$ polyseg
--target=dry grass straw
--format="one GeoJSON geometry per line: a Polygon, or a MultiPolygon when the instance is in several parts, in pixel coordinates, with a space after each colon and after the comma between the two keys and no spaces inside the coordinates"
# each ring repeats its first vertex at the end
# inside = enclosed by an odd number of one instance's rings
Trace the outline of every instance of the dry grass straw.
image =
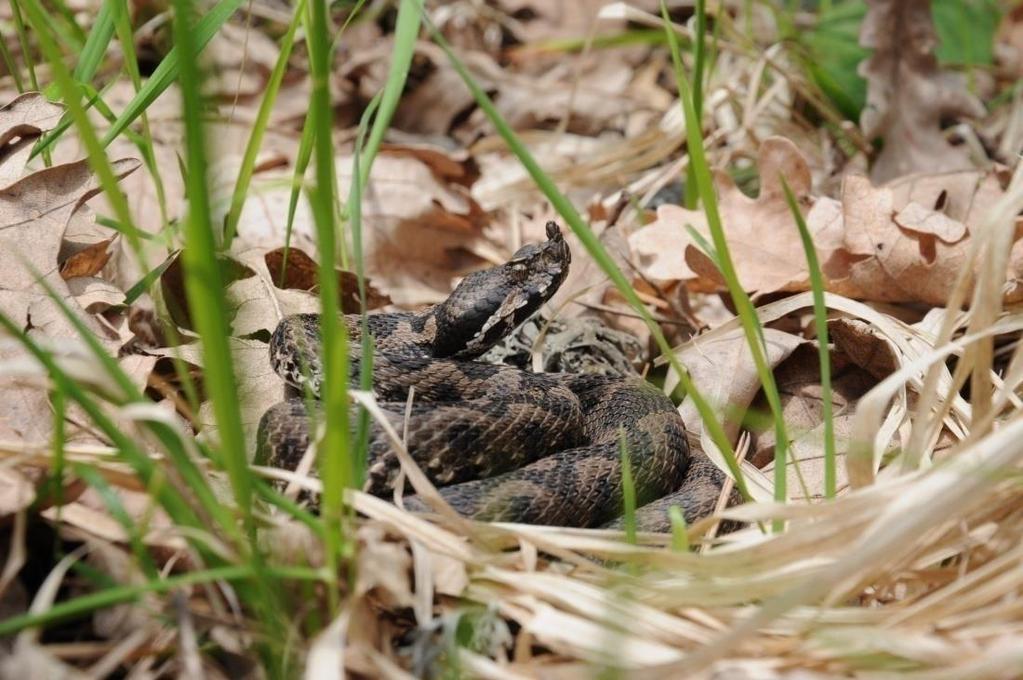
{"type": "MultiPolygon", "coordinates": [[[[405,631],[378,621],[381,611],[411,608],[421,631],[477,602],[518,627],[510,657],[500,645],[452,653],[462,671],[486,678],[531,677],[556,665],[569,676],[585,677],[605,666],[630,672],[630,677],[708,677],[711,672],[735,673],[727,677],[785,677],[796,668],[826,676],[850,673],[857,677],[982,678],[1016,677],[1023,661],[1023,603],[1018,596],[1023,585],[1023,422],[1014,393],[1023,378],[1023,355],[1018,344],[1001,380],[993,372],[992,336],[1023,330],[1023,314],[1002,310],[999,303],[1007,233],[1023,202],[1023,181],[1018,170],[1010,190],[976,238],[977,284],[963,276],[952,301],[973,297],[970,311],[947,314],[935,340],[860,303],[829,295],[828,307],[866,320],[896,346],[902,368],[871,391],[860,403],[849,467],[853,490],[828,503],[784,506],[767,502],[730,509],[724,515],[747,521],[787,520],[786,533],[766,536],[753,527],[706,545],[700,553],[673,552],[667,536],[641,534],[631,546],[616,532],[466,522],[450,512],[406,455],[401,461],[415,489],[441,513],[432,519],[412,515],[381,499],[350,491],[346,500],[358,511],[359,575],[338,618],[308,645],[308,671],[336,677],[338,667],[383,677],[409,677],[395,651],[405,631]],[[877,471],[891,436],[909,425],[912,445],[891,465],[877,471]],[[935,430],[942,424],[960,440],[952,451],[933,461],[935,430]],[[966,403],[956,392],[968,377],[973,381],[973,403],[966,403]],[[953,353],[960,357],[954,376],[944,360],[953,353]]],[[[68,448],[67,459],[95,465],[113,485],[129,485],[131,476],[100,447],[68,448]]],[[[262,517],[276,552],[293,555],[302,528],[275,517],[262,517]]],[[[46,467],[50,452],[5,444],[0,450],[5,465],[46,467]]],[[[761,322],[766,323],[811,303],[806,293],[760,308],[761,322]]],[[[318,492],[319,480],[278,470],[261,472],[318,492]]],[[[43,606],[68,567],[68,557],[52,574],[36,603],[43,606]]],[[[372,406],[366,394],[354,397],[372,406]]]]}
{"type": "MultiPolygon", "coordinates": [[[[344,501],[356,510],[356,577],[337,616],[307,643],[295,629],[287,632],[307,661],[307,677],[340,677],[340,668],[374,677],[409,678],[407,649],[410,626],[424,636],[476,604],[493,613],[496,624],[474,649],[449,649],[449,662],[476,678],[521,678],[559,671],[566,677],[589,677],[605,666],[625,671],[632,677],[813,677],[1018,678],[1023,668],[1023,425],[1017,393],[1023,380],[1023,345],[1017,342],[1004,374],[994,372],[993,337],[1023,331],[1023,313],[1000,306],[1013,220],[1023,207],[1023,174],[1018,167],[1009,191],[972,234],[974,268],[964,267],[947,311],[938,313],[933,334],[911,327],[863,303],[828,294],[829,310],[864,320],[893,346],[901,368],[860,400],[847,465],[852,489],[829,503],[777,505],[769,477],[744,462],[745,476],[760,503],[729,509],[721,515],[749,522],[786,519],[785,533],[767,535],[752,527],[722,538],[699,541],[708,526],[690,527],[698,552],[673,552],[668,535],[641,534],[629,545],[620,532],[467,522],[453,513],[403,451],[400,461],[415,490],[438,512],[434,517],[415,516],[382,499],[349,490],[344,501]],[[938,459],[933,455],[941,428],[958,442],[938,459]],[[904,452],[883,468],[884,455],[908,428],[904,452]],[[398,613],[409,611],[414,623],[394,623],[398,613]],[[959,358],[954,373],[945,364],[952,354],[959,358]],[[969,403],[958,392],[970,380],[969,403]]],[[[659,128],[608,152],[564,168],[589,186],[649,167],[675,150],[685,134],[674,105],[659,128]]],[[[182,635],[190,626],[157,624],[126,636],[117,647],[96,645],[93,669],[107,667],[117,653],[179,654],[182,668],[195,667],[199,652],[182,635]]],[[[259,514],[264,543],[278,563],[317,558],[317,540],[306,527],[277,515],[259,514]]],[[[66,445],[66,461],[90,465],[113,487],[140,492],[136,477],[108,448],[66,445]]],[[[116,522],[100,525],[73,505],[44,515],[98,544],[121,550],[128,538],[116,522]]],[[[751,124],[771,108],[778,86],[745,98],[736,108],[739,125],[727,133],[729,150],[757,142],[751,124]]],[[[0,471],[50,470],[54,460],[50,448],[0,442],[0,471]]],[[[0,592],[24,562],[25,509],[14,517],[12,548],[0,570],[0,592]]],[[[174,553],[169,563],[188,564],[182,528],[169,526],[147,533],[147,545],[174,553]]],[[[76,551],[57,564],[36,595],[33,610],[49,607],[73,562],[82,556],[76,551]]],[[[813,305],[809,292],[759,307],[762,325],[813,305]]],[[[259,474],[317,493],[321,482],[307,475],[263,468],[259,474]]],[[[205,597],[213,611],[232,601],[230,584],[192,592],[192,608],[205,597]]],[[[720,69],[758,83],[769,64],[731,49],[727,58],[748,59],[748,69],[720,69]]],[[[119,415],[126,424],[158,416],[123,408],[119,415]]],[[[104,378],[79,365],[75,377],[102,386],[104,378]]],[[[21,647],[48,648],[28,630],[16,642],[21,647]]],[[[736,320],[699,337],[704,342],[739,327],[736,320]]],[[[35,369],[6,361],[4,374],[24,376],[35,369]]],[[[635,192],[656,188],[652,174],[632,187],[635,192]]],[[[705,435],[701,444],[712,458],[720,456],[705,435]]],[[[709,92],[709,109],[727,101],[709,92]]],[[[365,394],[352,397],[372,407],[365,394]]],[[[50,655],[71,654],[50,646],[50,655]]],[[[243,631],[243,617],[230,616],[243,631]]]]}
{"type": "MultiPolygon", "coordinates": [[[[773,134],[796,139],[813,139],[812,126],[794,119],[792,103],[796,98],[809,103],[826,119],[838,125],[841,119],[818,89],[807,81],[780,42],[765,50],[748,42],[726,14],[721,16],[725,28],[717,43],[717,66],[709,73],[704,106],[708,118],[714,121],[704,146],[715,158],[715,166],[725,168],[736,158],[755,158],[762,139],[773,134]]],[[[688,163],[688,154],[678,155],[686,140],[685,120],[680,107],[674,102],[658,116],[644,111],[651,119],[648,125],[626,137],[594,140],[571,135],[561,130],[525,133],[522,137],[550,176],[568,190],[579,190],[587,199],[596,191],[605,190],[604,205],[614,205],[623,193],[640,197],[640,205],[645,205],[658,189],[683,175],[688,163]]],[[[538,190],[524,170],[511,158],[506,172],[489,177],[474,189],[474,196],[489,210],[535,199],[538,190]]],[[[611,3],[600,10],[599,18],[628,21],[647,28],[663,29],[662,17],[621,3],[611,3]]],[[[503,142],[496,136],[478,141],[473,147],[474,155],[503,148],[503,142]]],[[[863,151],[869,148],[855,128],[840,126],[850,142],[863,151]]],[[[677,34],[692,39],[691,27],[672,23],[677,34]]]]}
{"type": "MultiPolygon", "coordinates": [[[[974,295],[969,313],[949,313],[936,340],[862,304],[830,295],[829,307],[865,318],[897,346],[902,368],[863,398],[857,416],[853,490],[831,502],[809,505],[755,504],[729,510],[724,515],[745,521],[786,519],[787,532],[769,537],[751,527],[698,553],[671,552],[666,536],[640,535],[638,545],[625,544],[618,533],[512,525],[488,525],[466,533],[464,523],[441,519],[435,524],[358,493],[350,499],[367,518],[363,527],[381,526],[386,536],[411,544],[417,583],[433,582],[433,617],[457,611],[466,600],[488,605],[520,626],[514,657],[500,664],[470,652],[463,657],[479,677],[528,677],[555,663],[572,675],[611,665],[638,677],[692,677],[726,669],[745,677],[782,677],[795,667],[828,676],[848,672],[863,677],[1015,677],[1023,660],[1023,604],[1017,595],[1023,583],[1023,485],[1023,425],[1013,393],[1023,376],[1018,345],[1005,375],[996,379],[989,339],[1023,329],[1023,314],[1002,310],[999,303],[1007,234],[1023,203],[1023,184],[1018,171],[1008,194],[993,210],[975,250],[977,283],[964,276],[952,301],[974,295]],[[877,473],[889,437],[908,425],[921,446],[877,473]],[[951,452],[934,461],[935,430],[942,422],[959,441],[951,452]],[[972,375],[974,403],[964,402],[955,390],[972,375]],[[949,373],[944,360],[953,353],[960,357],[955,375],[949,373]]],[[[760,309],[764,323],[809,303],[798,296],[760,309]]],[[[374,653],[388,655],[386,644],[374,653]]]]}
{"type": "MultiPolygon", "coordinates": [[[[1023,422],[1016,393],[1023,381],[1023,351],[1017,342],[1004,375],[994,374],[991,338],[1023,330],[1023,313],[1000,308],[1008,237],[1023,203],[1023,173],[1018,168],[1009,190],[975,234],[975,282],[962,275],[951,301],[971,300],[969,311],[937,312],[934,335],[906,325],[862,303],[831,295],[828,308],[866,321],[895,347],[901,368],[860,400],[847,464],[853,489],[828,503],[783,505],[766,502],[729,509],[722,515],[749,522],[785,519],[786,532],[768,536],[753,528],[703,543],[699,553],[671,551],[669,536],[641,534],[632,546],[617,532],[469,522],[452,513],[403,451],[401,462],[415,489],[439,514],[427,519],[357,491],[344,498],[363,517],[356,522],[357,575],[335,620],[307,644],[292,630],[298,654],[308,654],[308,671],[336,677],[338,667],[378,677],[410,677],[397,650],[407,646],[409,626],[388,622],[400,611],[413,611],[414,627],[442,647],[441,623],[455,620],[473,603],[490,610],[496,624],[474,649],[450,647],[447,658],[463,672],[486,678],[532,677],[555,665],[569,677],[586,677],[606,666],[640,677],[792,677],[797,668],[823,677],[1016,678],[1023,663],[1023,474],[1023,422]],[[882,469],[883,454],[907,427],[911,432],[904,452],[882,469]],[[938,459],[932,454],[942,426],[958,443],[938,459]],[[967,403],[957,391],[969,379],[973,398],[967,403]],[[953,354],[959,358],[954,374],[944,361],[953,354]]],[[[317,561],[316,541],[306,527],[278,516],[256,515],[275,563],[289,564],[298,554],[317,561]]],[[[103,447],[66,446],[66,460],[93,466],[111,486],[139,491],[132,472],[103,447]]],[[[45,515],[95,544],[122,545],[128,540],[115,522],[101,526],[72,506],[45,515]]],[[[53,463],[50,448],[0,442],[0,470],[49,469],[53,463]]],[[[155,624],[144,643],[136,632],[129,643],[152,654],[175,653],[194,666],[196,650],[165,626],[155,624]]],[[[189,564],[181,529],[169,525],[147,534],[147,544],[179,554],[170,563],[189,564]]],[[[34,598],[33,612],[48,607],[78,552],[59,562],[34,598]]],[[[760,321],[765,324],[811,304],[808,293],[760,307],[760,321]]],[[[260,472],[318,492],[319,480],[278,470],[260,472]]],[[[5,583],[26,558],[17,539],[0,575],[5,583]]],[[[206,596],[231,602],[229,583],[193,592],[192,604],[206,596]]],[[[747,477],[762,498],[771,498],[770,479],[749,468],[747,477]]],[[[127,425],[159,416],[133,406],[118,414],[127,425]]],[[[49,648],[28,630],[17,641],[18,648],[49,648]]],[[[111,647],[96,645],[94,664],[109,664],[111,647]]],[[[8,362],[5,373],[30,378],[29,366],[8,362]]],[[[373,407],[368,395],[354,392],[352,397],[373,407]]],[[[699,543],[701,527],[694,527],[690,539],[699,543]]],[[[730,332],[728,324],[703,336],[730,332]]],[[[22,510],[13,525],[24,530],[22,510]]]]}

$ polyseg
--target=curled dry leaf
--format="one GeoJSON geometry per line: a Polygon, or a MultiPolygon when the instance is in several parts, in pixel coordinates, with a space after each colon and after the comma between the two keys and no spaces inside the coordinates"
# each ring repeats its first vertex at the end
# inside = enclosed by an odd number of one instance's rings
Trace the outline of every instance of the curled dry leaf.
{"type": "MultiPolygon", "coordinates": [[[[0,249],[7,257],[5,266],[0,269],[0,310],[18,325],[41,327],[43,318],[48,325],[46,332],[50,337],[75,334],[37,279],[41,277],[76,309],[81,312],[60,275],[57,262],[63,235],[69,220],[85,201],[98,193],[100,189],[86,161],[79,161],[38,171],[0,190],[0,249]]],[[[113,163],[115,172],[121,178],[139,167],[139,162],[132,159],[121,159],[113,163]]]]}
{"type": "Polygon", "coordinates": [[[31,92],[21,95],[0,108],[0,187],[4,187],[24,174],[26,162],[36,139],[43,133],[56,126],[63,112],[63,107],[49,102],[43,94],[31,92]]]}
{"type": "MultiPolygon", "coordinates": [[[[810,198],[811,174],[805,159],[792,142],[781,137],[770,137],[761,146],[758,158],[762,191],[757,199],[749,199],[725,173],[716,173],[715,177],[723,226],[728,244],[742,284],[746,290],[761,293],[808,290],[809,274],[797,227],[785,198],[781,181],[783,176],[806,214],[806,220],[826,275],[835,267],[842,236],[841,211],[832,200],[810,198]]],[[[703,210],[691,211],[675,205],[663,205],[657,209],[657,220],[633,234],[629,241],[645,274],[651,279],[663,281],[686,281],[688,287],[706,291],[721,288],[724,282],[713,263],[687,232],[687,224],[710,241],[709,229],[703,210]]]]}
{"type": "MultiPolygon", "coordinates": [[[[409,155],[395,156],[383,152],[376,160],[362,198],[363,236],[366,274],[399,305],[413,305],[437,302],[449,293],[456,276],[478,265],[479,260],[470,254],[475,244],[482,242],[480,231],[487,218],[463,185],[440,180],[425,162],[409,155]]],[[[285,223],[290,195],[290,174],[285,182],[267,177],[267,182],[253,188],[242,212],[239,234],[246,245],[276,248],[285,242],[285,223]]],[[[292,244],[311,253],[315,252],[314,226],[308,206],[303,197],[296,216],[292,244]]],[[[347,196],[350,188],[352,157],[345,156],[338,159],[340,195],[347,196]]]]}
{"type": "Polygon", "coordinates": [[[879,183],[916,172],[939,172],[973,167],[966,148],[949,144],[942,130],[942,120],[952,117],[982,116],[986,109],[968,90],[962,75],[940,71],[935,53],[937,41],[929,0],[868,0],[868,10],[861,28],[860,41],[862,46],[875,49],[873,55],[860,65],[860,74],[868,80],[867,104],[861,116],[861,127],[868,138],[883,138],[884,146],[872,168],[872,179],[879,183]]]}
{"type": "Polygon", "coordinates": [[[863,320],[852,318],[831,319],[828,324],[829,337],[834,342],[836,350],[844,355],[846,359],[867,372],[878,382],[884,379],[901,367],[900,353],[894,343],[880,331],[863,320]]]}
{"type": "MultiPolygon", "coordinates": [[[[235,313],[232,323],[232,334],[241,337],[257,334],[270,334],[284,316],[301,313],[319,313],[322,307],[318,296],[317,263],[302,250],[295,248],[281,248],[266,252],[257,248],[236,254],[237,259],[255,274],[235,281],[227,287],[228,299],[235,313]]],[[[360,309],[357,276],[350,272],[337,269],[342,313],[358,313],[360,309]]],[[[367,309],[375,309],[391,301],[367,281],[367,309]]]]}
{"type": "MultiPolygon", "coordinates": [[[[942,306],[970,254],[970,229],[979,227],[989,206],[1004,194],[1002,171],[965,171],[908,176],[884,186],[875,186],[866,177],[851,175],[844,178],[840,201],[810,197],[809,169],[797,149],[785,139],[769,138],[760,149],[761,194],[757,199],[748,199],[728,178],[717,175],[721,217],[731,255],[744,289],[755,293],[808,291],[809,285],[808,267],[796,225],[782,194],[779,176],[784,176],[802,206],[811,205],[806,218],[828,291],[846,296],[885,302],[920,302],[942,306]]],[[[714,262],[699,248],[685,229],[688,224],[710,241],[704,213],[670,205],[659,206],[656,221],[632,234],[629,241],[647,278],[662,281],[681,281],[694,290],[722,290],[725,284],[714,262]]],[[[1023,298],[1023,246],[1017,241],[1009,261],[1007,301],[1023,298]]]]}
{"type": "MultiPolygon", "coordinates": [[[[796,351],[776,368],[775,374],[788,433],[791,438],[787,471],[788,475],[787,488],[793,490],[792,498],[802,498],[801,483],[794,466],[798,460],[799,471],[808,488],[812,499],[824,496],[824,468],[823,401],[817,348],[807,343],[796,351]]],[[[841,458],[848,449],[851,431],[852,414],[859,398],[876,383],[876,378],[839,352],[832,352],[832,408],[837,457],[836,474],[837,490],[842,491],[847,484],[844,464],[841,458]]],[[[757,434],[749,460],[769,474],[772,469],[775,446],[775,433],[772,427],[767,427],[757,434]]],[[[765,414],[769,413],[767,402],[761,397],[752,407],[765,414]]]]}
{"type": "MultiPolygon", "coordinates": [[[[867,299],[886,302],[920,302],[940,306],[945,304],[960,272],[970,264],[971,230],[980,226],[988,208],[1005,193],[997,172],[962,171],[936,175],[910,176],[889,185],[876,187],[866,177],[850,176],[843,181],[842,198],[845,262],[848,266],[844,278],[845,285],[867,299]]],[[[1018,230],[1009,261],[1007,301],[1011,302],[1023,297],[1020,281],[1023,276],[1023,251],[1018,230]]],[[[1023,219],[1017,219],[1017,225],[1023,225],[1023,219]]]]}
{"type": "Polygon", "coordinates": [[[86,246],[63,261],[60,266],[60,276],[66,281],[79,277],[90,277],[100,272],[110,260],[112,254],[111,247],[117,235],[86,246]]]}
{"type": "MultiPolygon", "coordinates": [[[[742,416],[762,387],[744,334],[741,329],[708,337],[695,338],[678,352],[678,357],[703,395],[710,403],[719,421],[723,423],[731,441],[735,440],[742,416]]],[[[767,361],[773,369],[806,341],[795,335],[768,328],[763,330],[767,348],[767,361]]],[[[702,431],[702,421],[691,397],[687,396],[678,409],[690,431],[702,431]]],[[[677,385],[677,376],[670,370],[667,382],[669,386],[677,385]]]]}
{"type": "MultiPolygon", "coordinates": [[[[262,257],[264,264],[263,268],[278,288],[315,292],[318,287],[317,262],[305,252],[296,248],[279,248],[265,252],[262,257]]],[[[354,273],[338,269],[338,282],[343,313],[357,313],[360,307],[357,277],[354,273]]],[[[390,299],[376,288],[371,282],[367,280],[366,285],[367,309],[375,309],[391,303],[390,299]]],[[[261,269],[253,262],[248,263],[261,275],[261,269]]]]}

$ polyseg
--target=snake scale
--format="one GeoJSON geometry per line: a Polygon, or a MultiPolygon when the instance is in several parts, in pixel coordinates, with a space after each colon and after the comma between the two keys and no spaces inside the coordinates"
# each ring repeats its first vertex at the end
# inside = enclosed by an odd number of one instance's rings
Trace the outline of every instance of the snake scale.
{"type": "MultiPolygon", "coordinates": [[[[547,242],[523,246],[507,263],[468,275],[445,301],[417,313],[405,312],[368,315],[367,323],[373,342],[373,391],[397,432],[407,431],[406,449],[457,512],[473,519],[584,527],[613,524],[623,511],[622,441],[626,448],[637,501],[637,526],[646,531],[668,530],[667,509],[678,504],[689,523],[711,513],[725,477],[703,454],[691,455],[681,417],[667,397],[640,378],[583,374],[537,373],[473,360],[521,324],[552,296],[567,276],[571,255],[556,223],[547,223],[547,242]],[[413,402],[406,421],[406,402],[413,387],[413,402]]],[[[274,369],[289,385],[318,395],[322,377],[319,348],[319,316],[306,314],[284,317],[271,337],[270,358],[274,369]]],[[[290,398],[270,408],[260,421],[257,461],[294,470],[308,447],[313,418],[302,398],[290,398]]],[[[378,425],[371,432],[365,490],[378,495],[390,495],[400,469],[398,458],[378,425]]],[[[362,332],[358,315],[343,316],[353,346],[358,346],[362,332]]],[[[358,384],[359,360],[352,357],[349,383],[358,384]]],[[[404,502],[412,509],[426,509],[414,495],[404,502]]]]}

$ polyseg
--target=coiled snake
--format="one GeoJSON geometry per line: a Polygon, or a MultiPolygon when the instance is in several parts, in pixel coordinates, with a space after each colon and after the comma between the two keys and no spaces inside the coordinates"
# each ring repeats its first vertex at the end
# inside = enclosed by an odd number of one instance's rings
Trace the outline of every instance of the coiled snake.
{"type": "MultiPolygon", "coordinates": [[[[667,508],[677,503],[690,523],[712,511],[725,477],[704,455],[690,456],[683,421],[668,398],[641,378],[528,372],[511,367],[473,361],[540,308],[554,293],[567,275],[571,255],[556,223],[547,223],[548,242],[524,246],[505,264],[467,276],[444,302],[417,313],[406,312],[368,315],[368,327],[374,343],[373,392],[399,432],[407,429],[407,450],[456,511],[474,519],[583,527],[603,525],[623,512],[622,446],[627,453],[638,506],[637,526],[659,532],[668,529],[667,508]],[[414,388],[414,401],[406,424],[406,402],[410,388],[414,388]]],[[[318,315],[294,315],[281,320],[269,343],[272,367],[292,386],[318,393],[321,380],[318,315]]],[[[260,423],[258,460],[293,470],[308,447],[311,421],[304,400],[294,397],[269,408],[260,423]]],[[[366,489],[376,495],[390,494],[400,463],[382,432],[371,432],[366,489]]],[[[358,315],[343,317],[354,348],[362,335],[358,315]]],[[[359,360],[352,357],[349,381],[358,384],[359,360]]],[[[423,507],[415,496],[405,500],[411,508],[423,507]]]]}

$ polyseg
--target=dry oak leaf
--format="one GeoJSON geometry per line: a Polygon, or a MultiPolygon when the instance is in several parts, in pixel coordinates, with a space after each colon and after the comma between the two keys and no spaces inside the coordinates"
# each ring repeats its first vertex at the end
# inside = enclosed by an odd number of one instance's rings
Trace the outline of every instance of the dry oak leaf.
{"type": "MultiPolygon", "coordinates": [[[[792,499],[802,498],[801,482],[794,465],[798,459],[799,471],[813,498],[823,497],[825,489],[824,476],[823,397],[820,378],[818,349],[809,342],[800,347],[774,370],[781,401],[784,420],[791,439],[787,464],[788,488],[793,490],[792,499]]],[[[836,452],[840,462],[836,465],[837,488],[840,492],[848,485],[843,457],[848,450],[854,411],[859,399],[877,383],[876,378],[856,364],[848,362],[839,351],[832,354],[832,407],[836,452]]],[[[766,422],[763,431],[757,433],[754,446],[749,456],[749,461],[769,475],[774,467],[775,432],[766,422]]],[[[761,413],[768,414],[770,410],[762,393],[752,407],[761,413]]]]}
{"type": "MultiPolygon", "coordinates": [[[[970,257],[970,229],[980,225],[989,207],[1005,193],[997,172],[962,171],[931,175],[908,176],[888,185],[876,187],[864,176],[848,176],[843,182],[842,197],[845,261],[849,263],[845,284],[861,292],[860,297],[881,302],[921,302],[933,305],[944,305],[961,269],[967,265],[970,257]]],[[[1023,244],[1018,239],[1023,219],[1018,219],[1015,240],[1009,261],[1007,301],[1012,302],[1021,296],[1023,273],[1023,244]]]]}
{"type": "MultiPolygon", "coordinates": [[[[0,250],[5,256],[4,266],[0,268],[0,311],[18,325],[26,327],[33,316],[32,326],[43,328],[43,318],[49,326],[44,329],[49,335],[75,335],[73,330],[37,279],[41,277],[77,311],[83,312],[72,297],[59,272],[58,261],[63,236],[70,218],[90,198],[100,192],[100,188],[85,160],[37,171],[0,190],[0,250]]],[[[141,165],[135,159],[123,159],[112,162],[117,177],[123,177],[141,165]]]]}
{"type": "MultiPolygon", "coordinates": [[[[229,342],[233,362],[242,421],[246,437],[247,452],[251,455],[255,453],[256,434],[259,421],[268,408],[284,398],[286,384],[274,371],[270,365],[268,344],[260,340],[230,337],[229,342]]],[[[193,366],[203,366],[201,348],[196,342],[175,348],[152,349],[152,354],[167,357],[176,355],[193,366]]],[[[195,424],[205,440],[216,436],[216,425],[212,402],[204,401],[200,407],[195,424]]]]}
{"type": "MultiPolygon", "coordinates": [[[[780,178],[784,177],[804,212],[825,276],[845,274],[844,263],[838,261],[842,239],[841,209],[836,202],[825,198],[815,200],[810,197],[811,175],[805,159],[792,142],[780,137],[769,137],[760,147],[758,158],[761,180],[761,193],[755,200],[745,196],[727,175],[717,172],[715,177],[724,232],[741,283],[746,290],[761,293],[784,291],[795,292],[809,289],[809,273],[798,230],[785,198],[780,178]]],[[[723,288],[723,280],[712,261],[704,254],[686,230],[687,224],[711,241],[704,211],[688,210],[676,205],[661,205],[657,211],[657,219],[634,233],[628,240],[646,277],[660,281],[684,281],[690,289],[709,291],[723,288]]],[[[849,294],[848,290],[836,291],[849,294]]]]}
{"type": "MultiPolygon", "coordinates": [[[[227,288],[228,299],[234,314],[232,321],[232,334],[240,338],[264,333],[267,338],[284,316],[301,313],[318,313],[322,310],[319,298],[315,293],[318,285],[317,274],[317,263],[303,251],[293,248],[287,250],[287,267],[284,266],[285,248],[265,252],[258,248],[235,254],[236,259],[250,269],[255,275],[235,280],[227,288]],[[284,285],[279,286],[283,269],[284,285]]],[[[357,313],[360,308],[357,277],[352,272],[337,270],[342,313],[357,313]]],[[[388,303],[389,299],[367,282],[367,309],[373,309],[388,303]]]]}
{"type": "MultiPolygon", "coordinates": [[[[381,153],[374,163],[369,181],[364,188],[362,203],[365,274],[398,305],[408,306],[435,303],[447,296],[457,276],[479,266],[481,260],[471,253],[483,241],[480,232],[488,218],[463,185],[443,181],[432,172],[430,166],[413,156],[381,153]]],[[[243,208],[238,234],[246,246],[278,247],[285,242],[285,222],[291,190],[291,173],[281,176],[267,176],[254,186],[243,208]]],[[[292,244],[311,254],[315,253],[314,225],[308,205],[303,196],[296,213],[292,244]]],[[[338,159],[340,195],[347,197],[351,183],[352,157],[344,156],[338,159]]]]}
{"type": "Polygon", "coordinates": [[[962,75],[940,71],[934,51],[937,41],[929,0],[867,0],[868,10],[861,28],[860,45],[874,49],[874,54],[860,65],[859,72],[867,81],[867,102],[861,117],[861,126],[868,139],[883,138],[885,146],[874,162],[870,177],[879,184],[915,172],[939,172],[973,167],[966,148],[951,146],[942,131],[942,121],[949,118],[983,116],[985,107],[967,91],[962,75]]]}
{"type": "MultiPolygon", "coordinates": [[[[708,335],[695,337],[677,352],[677,356],[706,400],[710,402],[719,422],[723,423],[730,440],[734,442],[738,432],[742,416],[762,387],[745,335],[740,328],[722,333],[711,331],[708,335]]],[[[767,327],[763,332],[767,350],[767,360],[772,369],[791,355],[805,340],[798,336],[767,327]]],[[[687,396],[678,409],[690,431],[701,431],[703,422],[691,397],[687,396]]],[[[669,369],[668,384],[673,385],[678,382],[673,369],[669,369]]]]}
{"type": "Polygon", "coordinates": [[[31,92],[21,95],[0,108],[0,187],[4,187],[24,174],[26,161],[36,140],[40,135],[56,126],[63,112],[63,107],[49,102],[41,93],[31,92]]]}

